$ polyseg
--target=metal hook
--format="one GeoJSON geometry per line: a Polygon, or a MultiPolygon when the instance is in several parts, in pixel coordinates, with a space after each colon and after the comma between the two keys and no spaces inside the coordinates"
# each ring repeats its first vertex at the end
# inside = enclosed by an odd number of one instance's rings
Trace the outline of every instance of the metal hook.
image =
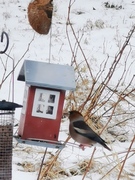
{"type": "Polygon", "coordinates": [[[1,35],[1,42],[3,42],[4,34],[6,36],[7,42],[5,49],[2,51],[0,51],[0,54],[4,54],[7,50],[9,45],[9,38],[7,33],[3,31],[1,35]]]}

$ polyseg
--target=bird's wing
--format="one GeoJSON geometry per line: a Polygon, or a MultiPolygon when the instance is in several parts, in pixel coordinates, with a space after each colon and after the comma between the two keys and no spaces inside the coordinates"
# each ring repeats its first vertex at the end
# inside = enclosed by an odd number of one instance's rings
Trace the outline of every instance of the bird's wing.
{"type": "Polygon", "coordinates": [[[79,120],[75,122],[73,122],[73,124],[74,130],[79,134],[85,137],[89,138],[93,140],[98,139],[98,141],[102,141],[105,142],[102,138],[91,129],[84,121],[80,120],[79,120]]]}

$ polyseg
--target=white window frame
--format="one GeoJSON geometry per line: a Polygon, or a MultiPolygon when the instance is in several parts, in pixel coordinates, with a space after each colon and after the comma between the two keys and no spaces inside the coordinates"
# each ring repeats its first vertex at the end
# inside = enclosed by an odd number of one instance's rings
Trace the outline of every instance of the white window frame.
{"type": "Polygon", "coordinates": [[[56,119],[58,107],[60,95],[60,92],[59,91],[55,91],[43,89],[36,88],[34,99],[32,112],[32,116],[39,117],[43,118],[56,119]]]}

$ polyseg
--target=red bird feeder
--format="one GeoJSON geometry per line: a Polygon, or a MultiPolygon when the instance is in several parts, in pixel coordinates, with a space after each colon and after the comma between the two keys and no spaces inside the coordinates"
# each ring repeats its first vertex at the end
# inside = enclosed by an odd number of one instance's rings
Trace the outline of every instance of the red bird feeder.
{"type": "Polygon", "coordinates": [[[51,142],[57,142],[58,140],[60,125],[63,111],[63,107],[65,96],[65,90],[75,90],[75,80],[74,71],[73,67],[66,65],[53,64],[49,63],[32,61],[28,60],[25,60],[18,77],[18,80],[25,81],[26,85],[24,94],[23,105],[20,121],[18,135],[24,140],[41,140],[51,142]]]}

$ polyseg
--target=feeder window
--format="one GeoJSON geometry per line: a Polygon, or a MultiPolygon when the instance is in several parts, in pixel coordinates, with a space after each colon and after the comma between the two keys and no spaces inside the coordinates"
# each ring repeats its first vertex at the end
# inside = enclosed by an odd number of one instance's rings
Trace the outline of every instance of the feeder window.
{"type": "Polygon", "coordinates": [[[46,118],[52,119],[56,119],[57,112],[59,99],[60,93],[61,92],[56,91],[52,91],[48,90],[40,89],[37,88],[35,92],[34,102],[33,105],[32,116],[46,118]]]}

